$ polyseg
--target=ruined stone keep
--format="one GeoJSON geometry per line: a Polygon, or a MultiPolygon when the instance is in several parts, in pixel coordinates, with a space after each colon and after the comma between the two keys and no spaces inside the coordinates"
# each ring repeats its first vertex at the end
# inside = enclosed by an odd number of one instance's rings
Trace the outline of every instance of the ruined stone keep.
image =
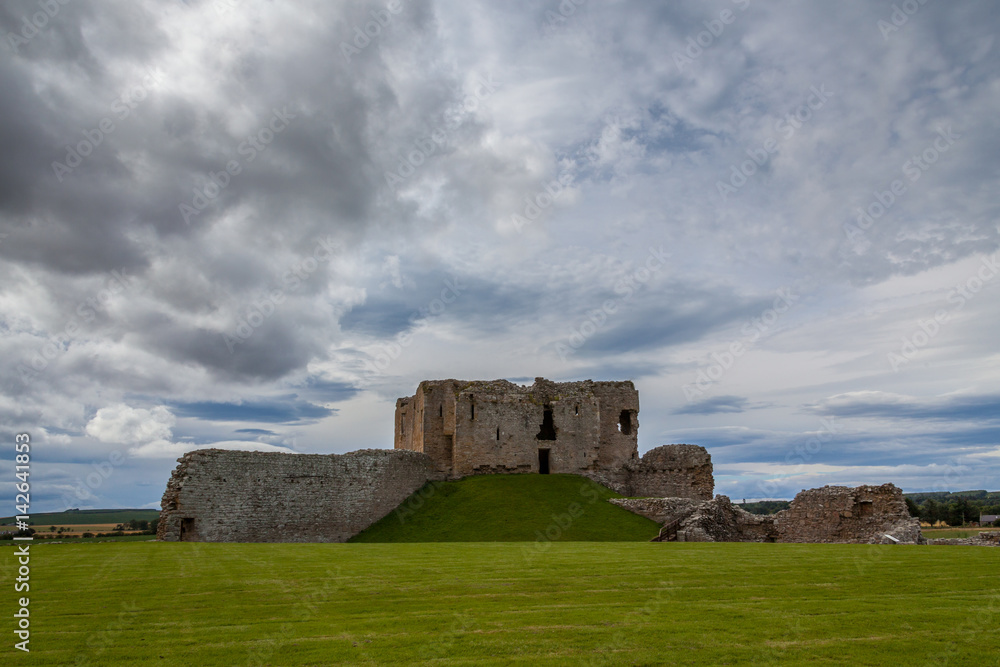
{"type": "Polygon", "coordinates": [[[505,380],[483,381],[438,380],[421,382],[413,396],[398,399],[396,405],[394,447],[398,449],[422,452],[434,461],[437,472],[450,479],[479,474],[539,473],[568,473],[586,476],[624,495],[650,495],[710,499],[714,489],[713,467],[706,449],[692,445],[666,445],[649,450],[641,459],[638,454],[638,393],[631,381],[603,382],[586,381],[558,383],[537,377],[532,385],[522,386],[505,380]]]}
{"type": "Polygon", "coordinates": [[[531,386],[520,386],[505,380],[483,381],[442,380],[421,382],[414,395],[396,400],[394,448],[422,452],[431,457],[439,471],[453,478],[476,474],[503,473],[587,473],[618,470],[638,458],[638,394],[632,382],[575,382],[557,383],[538,377],[531,386]]]}

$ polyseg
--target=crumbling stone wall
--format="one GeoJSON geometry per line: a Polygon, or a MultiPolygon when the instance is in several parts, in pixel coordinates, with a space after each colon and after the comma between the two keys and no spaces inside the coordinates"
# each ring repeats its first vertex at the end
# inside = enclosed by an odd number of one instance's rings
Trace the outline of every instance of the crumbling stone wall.
{"type": "Polygon", "coordinates": [[[189,452],[179,459],[162,499],[157,539],[168,541],[242,542],[343,542],[386,515],[429,480],[440,478],[431,459],[421,453],[398,450],[363,450],[341,455],[315,455],[206,449],[189,452]]]}
{"type": "Polygon", "coordinates": [[[537,377],[531,386],[520,386],[505,380],[479,381],[442,380],[421,382],[413,396],[397,399],[394,448],[424,452],[433,459],[439,471],[453,478],[476,474],[515,473],[539,473],[546,464],[550,473],[584,473],[620,469],[627,463],[638,459],[638,394],[632,382],[598,382],[590,381],[557,383],[537,377]]]}
{"type": "Polygon", "coordinates": [[[610,502],[665,525],[675,521],[680,522],[676,535],[677,541],[786,542],[821,543],[924,543],[918,519],[909,516],[901,490],[890,483],[880,486],[860,486],[855,488],[830,486],[800,492],[792,502],[790,508],[773,515],[754,515],[732,504],[728,497],[721,495],[706,501],[678,498],[613,499],[610,502]]]}
{"type": "Polygon", "coordinates": [[[608,470],[588,471],[580,473],[626,496],[660,498],[688,498],[698,500],[709,500],[713,497],[714,485],[713,468],[710,455],[703,447],[684,444],[672,444],[654,448],[648,451],[640,458],[628,462],[620,468],[608,470]]]}
{"type": "Polygon", "coordinates": [[[901,490],[892,484],[884,484],[880,486],[864,485],[856,487],[830,486],[802,491],[792,501],[789,508],[775,515],[778,541],[820,543],[826,542],[849,543],[881,543],[887,533],[901,542],[916,542],[921,539],[918,519],[909,515],[901,490]]]}
{"type": "Polygon", "coordinates": [[[632,467],[628,477],[629,495],[636,496],[675,497],[691,498],[707,500],[713,498],[714,486],[713,466],[710,455],[704,447],[687,444],[676,444],[657,447],[646,452],[636,466],[632,467]]]}
{"type": "Polygon", "coordinates": [[[663,498],[612,498],[607,501],[650,519],[662,525],[678,519],[684,519],[693,514],[704,501],[675,497],[667,497],[663,498]]]}
{"type": "Polygon", "coordinates": [[[729,498],[720,494],[712,500],[700,504],[693,513],[682,521],[677,533],[677,541],[693,542],[776,542],[775,520],[773,516],[752,514],[732,504],[729,498]]]}

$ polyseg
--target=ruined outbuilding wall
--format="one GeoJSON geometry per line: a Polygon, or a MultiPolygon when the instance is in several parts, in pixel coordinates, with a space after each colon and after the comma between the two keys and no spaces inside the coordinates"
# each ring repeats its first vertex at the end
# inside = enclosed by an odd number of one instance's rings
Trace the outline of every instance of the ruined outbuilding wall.
{"type": "Polygon", "coordinates": [[[540,450],[547,450],[549,472],[582,474],[604,470],[617,470],[638,458],[638,393],[631,381],[599,382],[590,381],[557,383],[537,377],[533,385],[523,387],[505,380],[483,381],[440,380],[421,382],[413,396],[397,399],[394,448],[426,453],[433,459],[438,471],[455,478],[476,474],[516,473],[538,473],[541,465],[540,450]]]}
{"type": "Polygon", "coordinates": [[[189,452],[179,459],[162,499],[157,539],[168,541],[240,542],[343,542],[395,509],[400,503],[429,480],[440,478],[430,458],[417,452],[386,450],[363,450],[341,455],[318,455],[205,449],[189,452]]]}
{"type": "Polygon", "coordinates": [[[630,469],[630,473],[627,479],[628,487],[628,495],[635,496],[690,498],[708,500],[713,497],[714,487],[713,467],[710,455],[704,447],[686,444],[675,444],[656,447],[646,452],[636,466],[630,469]]]}
{"type": "Polygon", "coordinates": [[[792,501],[789,508],[774,515],[778,542],[834,543],[870,543],[883,541],[887,533],[901,542],[916,542],[921,540],[919,520],[909,515],[901,489],[890,483],[879,486],[865,485],[855,487],[831,486],[801,491],[792,501]]]}
{"type": "Polygon", "coordinates": [[[855,488],[832,486],[802,491],[793,500],[789,509],[772,515],[754,515],[732,504],[728,497],[722,495],[703,501],[681,498],[611,499],[612,503],[665,525],[679,520],[676,536],[677,541],[776,542],[811,543],[924,543],[918,519],[909,515],[901,490],[890,483],[879,486],[860,486],[855,488]]]}

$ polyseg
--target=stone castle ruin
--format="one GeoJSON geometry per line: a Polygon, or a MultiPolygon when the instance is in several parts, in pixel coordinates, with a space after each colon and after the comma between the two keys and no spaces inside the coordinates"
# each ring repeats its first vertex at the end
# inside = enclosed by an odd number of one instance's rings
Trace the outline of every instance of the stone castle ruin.
{"type": "Polygon", "coordinates": [[[532,385],[522,386],[504,380],[484,381],[437,380],[420,382],[414,395],[396,400],[394,449],[361,450],[337,456],[210,449],[191,451],[180,458],[163,495],[157,539],[169,541],[281,542],[344,542],[387,515],[426,483],[485,474],[535,474],[570,473],[587,477],[629,497],[610,501],[662,524],[657,541],[851,542],[922,542],[918,520],[909,516],[900,490],[890,484],[874,487],[828,487],[801,492],[788,509],[773,516],[753,515],[732,504],[726,496],[715,496],[712,461],[705,448],[692,445],[664,445],[638,456],[639,396],[632,382],[553,382],[538,377],[532,385]]]}
{"type": "Polygon", "coordinates": [[[413,396],[397,400],[394,450],[364,450],[341,455],[315,455],[199,449],[181,456],[164,493],[157,538],[172,541],[298,541],[343,542],[385,516],[425,483],[482,474],[529,474],[572,473],[586,476],[625,495],[667,495],[702,500],[712,499],[714,484],[711,459],[703,448],[690,445],[664,445],[638,457],[638,394],[632,382],[552,382],[539,377],[530,387],[503,381],[422,381],[413,396]]]}
{"type": "Polygon", "coordinates": [[[434,461],[437,472],[449,479],[481,474],[538,473],[568,473],[586,476],[625,495],[662,495],[711,499],[714,488],[711,460],[704,448],[684,444],[655,448],[641,458],[638,454],[639,396],[632,382],[553,382],[538,377],[531,386],[520,386],[505,380],[485,381],[442,380],[421,382],[413,396],[397,399],[395,421],[395,448],[425,453],[434,461]]]}

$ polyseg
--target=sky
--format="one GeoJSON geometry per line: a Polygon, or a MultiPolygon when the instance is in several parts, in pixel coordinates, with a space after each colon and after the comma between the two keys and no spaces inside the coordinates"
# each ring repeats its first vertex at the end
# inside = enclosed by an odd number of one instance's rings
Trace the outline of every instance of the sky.
{"type": "MultiPolygon", "coordinates": [[[[326,453],[392,447],[394,402],[424,379],[632,380],[640,393],[639,452],[670,443],[702,444],[713,457],[717,491],[733,498],[785,498],[816,486],[894,483],[908,492],[1000,488],[1000,222],[1000,50],[1000,7],[991,2],[839,2],[526,0],[502,3],[461,0],[297,1],[173,0],[24,0],[0,4],[0,442],[29,433],[33,512],[93,507],[157,507],[177,456],[200,447],[326,453]]],[[[14,496],[12,471],[2,482],[14,496]]]]}

